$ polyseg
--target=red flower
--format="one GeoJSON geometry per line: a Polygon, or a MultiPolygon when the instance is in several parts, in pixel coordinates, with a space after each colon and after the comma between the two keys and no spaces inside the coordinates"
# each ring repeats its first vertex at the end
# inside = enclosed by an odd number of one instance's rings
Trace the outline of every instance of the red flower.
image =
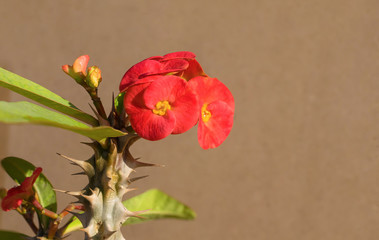
{"type": "Polygon", "coordinates": [[[35,169],[33,173],[30,177],[26,177],[24,181],[22,182],[20,186],[14,187],[8,190],[7,194],[3,200],[2,201],[2,208],[4,211],[8,211],[14,209],[15,209],[20,206],[23,200],[27,200],[28,199],[35,194],[32,188],[35,181],[40,174],[42,170],[43,169],[39,167],[35,169]]]}
{"type": "Polygon", "coordinates": [[[195,125],[198,119],[198,110],[199,112],[197,97],[188,86],[187,82],[181,78],[172,75],[166,76],[152,76],[141,79],[127,89],[124,99],[124,104],[125,110],[129,117],[133,129],[143,138],[150,140],[157,140],[162,139],[171,134],[177,134],[185,132],[195,125]]]}
{"type": "Polygon", "coordinates": [[[197,94],[199,99],[200,111],[198,130],[198,139],[200,146],[204,149],[214,148],[217,147],[226,139],[230,132],[233,124],[234,106],[234,100],[232,94],[226,86],[216,78],[202,77],[196,77],[189,81],[190,86],[197,94]]]}
{"type": "Polygon", "coordinates": [[[199,63],[195,60],[195,56],[192,52],[183,51],[181,52],[176,52],[160,56],[151,57],[140,62],[131,67],[124,75],[121,81],[119,88],[120,92],[124,91],[130,86],[136,83],[141,79],[148,76],[157,75],[168,75],[166,74],[174,75],[182,77],[187,80],[188,80],[196,76],[206,76],[201,67],[199,63]]]}

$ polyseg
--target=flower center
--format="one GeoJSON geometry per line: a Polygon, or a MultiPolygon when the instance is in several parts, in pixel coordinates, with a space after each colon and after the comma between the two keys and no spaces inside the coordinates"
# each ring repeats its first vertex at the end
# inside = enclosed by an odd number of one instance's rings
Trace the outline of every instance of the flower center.
{"type": "Polygon", "coordinates": [[[204,122],[208,122],[211,117],[211,115],[212,115],[210,111],[207,110],[207,104],[205,104],[202,106],[201,113],[201,117],[203,121],[204,122]]]}
{"type": "Polygon", "coordinates": [[[156,104],[155,109],[152,110],[154,114],[161,116],[165,115],[167,111],[171,109],[171,107],[168,101],[166,100],[162,101],[160,101],[156,104]]]}

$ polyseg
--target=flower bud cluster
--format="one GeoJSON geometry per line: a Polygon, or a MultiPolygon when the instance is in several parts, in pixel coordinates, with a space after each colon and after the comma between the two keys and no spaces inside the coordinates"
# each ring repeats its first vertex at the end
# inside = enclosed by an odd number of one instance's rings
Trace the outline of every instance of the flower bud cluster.
{"type": "Polygon", "coordinates": [[[92,89],[97,89],[99,85],[102,80],[101,74],[101,70],[96,66],[92,66],[87,69],[87,66],[89,61],[89,57],[88,55],[84,55],[79,57],[74,61],[74,62],[72,66],[68,65],[64,65],[62,66],[62,70],[71,77],[79,84],[85,87],[88,87],[92,89]]]}

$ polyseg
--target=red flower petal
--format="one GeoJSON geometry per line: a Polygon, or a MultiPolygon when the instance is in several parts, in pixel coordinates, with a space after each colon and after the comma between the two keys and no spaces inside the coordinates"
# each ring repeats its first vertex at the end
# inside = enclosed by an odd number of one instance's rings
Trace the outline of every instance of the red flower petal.
{"type": "Polygon", "coordinates": [[[198,119],[199,107],[196,96],[188,86],[187,82],[179,77],[170,75],[168,76],[157,76],[146,78],[155,80],[141,84],[136,84],[128,88],[125,95],[124,104],[126,112],[129,115],[131,124],[135,131],[142,137],[149,140],[159,140],[171,134],[183,133],[195,125],[198,119]],[[167,104],[167,108],[161,108],[162,115],[159,114],[158,104],[164,105],[167,104]]]}
{"type": "Polygon", "coordinates": [[[187,86],[184,94],[176,97],[176,101],[172,105],[172,110],[175,114],[176,120],[176,125],[172,133],[173,134],[178,134],[183,133],[187,131],[191,128],[197,123],[199,116],[199,112],[200,110],[198,102],[197,95],[193,93],[193,91],[187,86]]]}
{"type": "Polygon", "coordinates": [[[189,61],[188,60],[189,65],[187,69],[182,73],[181,77],[187,80],[188,81],[193,78],[198,76],[202,76],[206,77],[207,76],[204,72],[200,64],[194,59],[189,61]]]}
{"type": "Polygon", "coordinates": [[[199,107],[197,97],[188,86],[188,83],[180,77],[170,75],[168,76],[162,76],[158,79],[151,83],[151,84],[146,90],[144,94],[144,101],[147,107],[151,109],[154,109],[157,103],[161,101],[168,101],[172,109],[167,111],[173,112],[176,120],[176,124],[174,129],[172,133],[177,134],[182,133],[188,130],[196,124],[198,117],[199,107]]]}
{"type": "Polygon", "coordinates": [[[200,146],[204,149],[214,148],[219,146],[228,136],[232,128],[233,122],[233,118],[234,110],[226,103],[222,101],[216,101],[207,105],[206,110],[210,112],[211,115],[208,121],[204,121],[201,117],[199,121],[198,132],[198,139],[200,146]]]}
{"type": "Polygon", "coordinates": [[[181,59],[174,59],[169,61],[163,62],[162,63],[161,71],[162,73],[164,72],[166,73],[183,71],[187,69],[189,66],[189,65],[188,61],[181,59]]]}
{"type": "Polygon", "coordinates": [[[199,98],[199,103],[201,107],[205,103],[209,104],[215,101],[221,101],[226,102],[229,106],[234,112],[234,100],[233,96],[228,88],[220,81],[216,78],[203,77],[199,76],[194,78],[189,81],[190,87],[198,94],[199,98]]]}
{"type": "Polygon", "coordinates": [[[140,84],[134,85],[127,90],[124,96],[124,102],[125,112],[129,115],[131,115],[140,112],[141,110],[146,108],[143,98],[143,94],[145,89],[149,86],[149,82],[144,84],[140,84]]]}
{"type": "Polygon", "coordinates": [[[175,126],[175,118],[172,112],[168,110],[165,115],[161,116],[155,114],[149,109],[142,109],[139,113],[133,114],[129,116],[131,125],[138,135],[145,139],[153,141],[162,139],[166,137],[171,134],[175,126]]]}
{"type": "Polygon", "coordinates": [[[39,167],[35,169],[33,173],[30,177],[26,177],[24,181],[21,184],[21,186],[22,190],[26,191],[28,194],[32,194],[33,193],[32,189],[33,185],[38,177],[42,171],[42,168],[39,167]]]}
{"type": "Polygon", "coordinates": [[[188,67],[189,65],[188,61],[181,59],[173,59],[168,61],[162,62],[160,62],[161,65],[160,70],[154,71],[155,72],[150,72],[140,75],[139,78],[143,78],[145,77],[157,75],[176,74],[176,73],[185,71],[188,67]]]}
{"type": "Polygon", "coordinates": [[[189,81],[189,86],[198,94],[200,107],[201,105],[202,111],[206,108],[204,112],[201,112],[198,129],[198,140],[201,147],[205,149],[217,147],[226,139],[233,125],[234,105],[234,100],[232,95],[228,88],[216,78],[200,77],[195,77],[189,81]]]}
{"type": "Polygon", "coordinates": [[[121,81],[119,88],[120,92],[121,92],[125,91],[128,87],[136,83],[140,78],[140,76],[150,74],[154,74],[155,72],[159,72],[161,69],[161,63],[157,61],[148,59],[146,59],[136,64],[129,69],[124,75],[121,81]]]}
{"type": "Polygon", "coordinates": [[[2,205],[1,203],[2,208],[4,211],[8,211],[14,209],[15,209],[21,205],[23,199],[27,198],[27,194],[18,186],[19,187],[12,188],[8,190],[7,195],[2,201],[2,205]]]}
{"type": "Polygon", "coordinates": [[[174,114],[176,121],[175,127],[172,132],[174,134],[182,133],[188,130],[196,124],[198,117],[198,111],[199,109],[198,104],[197,97],[187,85],[187,82],[181,78],[176,76],[168,75],[170,76],[162,76],[158,79],[151,83],[151,84],[146,90],[144,94],[144,100],[147,107],[151,109],[154,109],[157,103],[161,101],[166,101],[170,104],[171,108],[168,112],[172,112],[174,114]]]}
{"type": "Polygon", "coordinates": [[[173,104],[178,96],[185,94],[187,84],[186,81],[179,77],[171,75],[166,76],[162,76],[158,77],[155,81],[151,83],[144,93],[144,99],[146,106],[150,108],[150,109],[154,109],[157,103],[157,102],[167,100],[171,104],[173,104]]]}
{"type": "Polygon", "coordinates": [[[144,90],[156,79],[160,77],[161,76],[152,76],[140,80],[137,84],[133,85],[126,90],[126,94],[124,96],[124,104],[125,110],[128,115],[130,115],[134,113],[138,113],[142,109],[147,109],[143,98],[144,90]]]}
{"type": "Polygon", "coordinates": [[[124,100],[125,111],[129,116],[131,124],[136,133],[143,138],[150,140],[159,140],[164,138],[171,134],[175,126],[175,116],[169,109],[165,115],[161,116],[153,113],[153,109],[155,109],[156,103],[165,99],[160,99],[152,105],[147,105],[145,101],[145,96],[147,91],[151,86],[157,82],[159,85],[159,80],[163,76],[155,76],[147,78],[140,80],[146,83],[139,83],[132,86],[128,88],[125,95],[124,100]],[[153,82],[145,82],[149,80],[153,82]]]}
{"type": "Polygon", "coordinates": [[[7,194],[3,200],[2,201],[2,208],[4,211],[8,211],[12,209],[14,209],[21,205],[23,199],[27,199],[33,195],[34,193],[33,188],[32,190],[33,185],[38,177],[42,171],[42,168],[39,167],[35,169],[33,173],[30,177],[26,177],[20,186],[15,187],[8,190],[7,194]]]}

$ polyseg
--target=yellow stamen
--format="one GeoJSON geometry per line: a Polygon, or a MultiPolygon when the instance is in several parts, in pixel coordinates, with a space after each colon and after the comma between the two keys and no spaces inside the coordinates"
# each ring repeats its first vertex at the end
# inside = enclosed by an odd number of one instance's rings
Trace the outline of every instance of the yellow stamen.
{"type": "Polygon", "coordinates": [[[202,106],[201,113],[201,117],[203,121],[204,122],[208,122],[212,115],[210,111],[207,110],[207,106],[209,105],[205,104],[202,106]]]}
{"type": "Polygon", "coordinates": [[[171,107],[168,101],[166,100],[162,101],[160,101],[156,104],[155,109],[152,110],[154,114],[161,115],[159,116],[164,116],[166,114],[167,110],[171,110],[171,107]]]}

